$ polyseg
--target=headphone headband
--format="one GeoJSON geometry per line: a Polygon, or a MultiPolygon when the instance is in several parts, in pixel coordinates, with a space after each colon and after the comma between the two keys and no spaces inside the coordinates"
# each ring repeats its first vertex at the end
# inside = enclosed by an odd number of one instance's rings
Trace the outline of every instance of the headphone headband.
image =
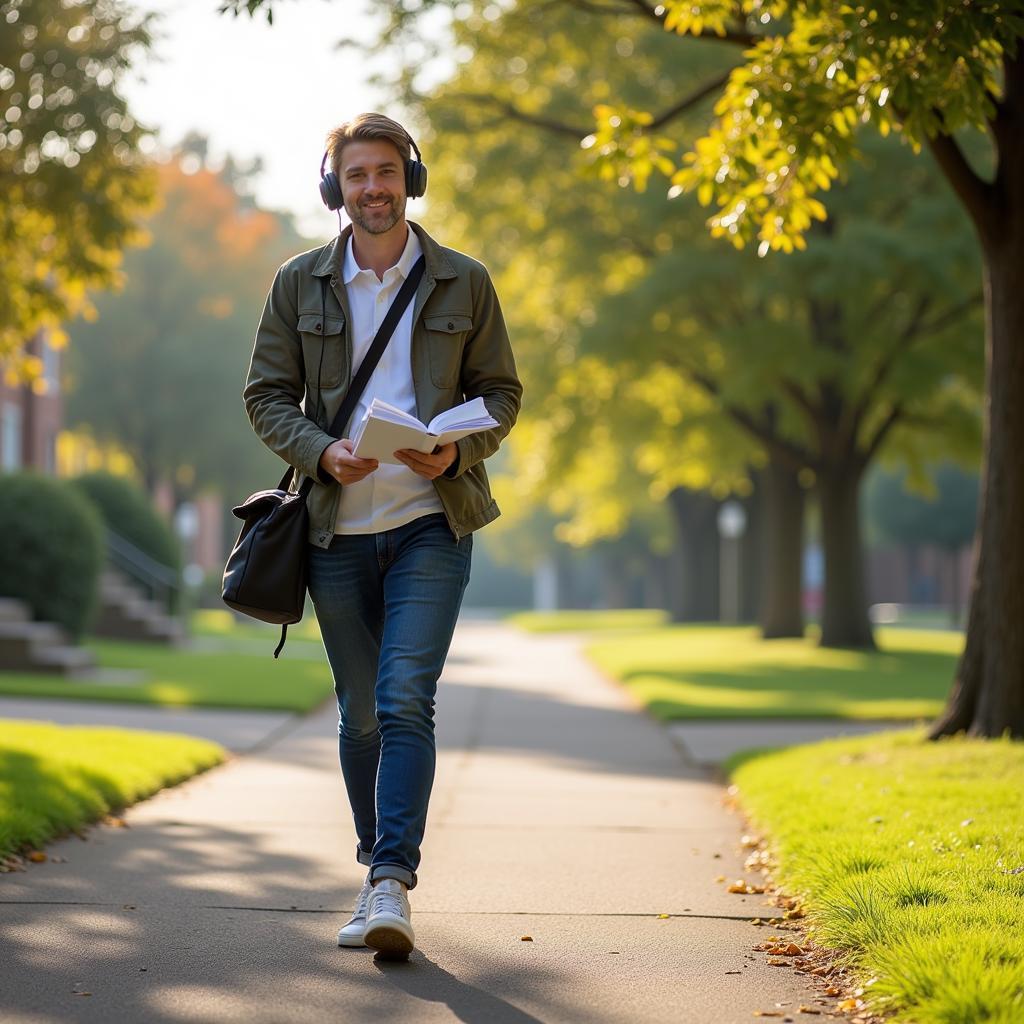
{"type": "MultiPolygon", "coordinates": [[[[427,180],[427,171],[417,144],[407,132],[406,137],[416,155],[416,159],[405,159],[404,164],[406,193],[408,198],[418,198],[425,194],[427,180]]],[[[320,167],[320,192],[323,203],[331,210],[339,209],[344,205],[339,179],[333,169],[325,172],[329,151],[324,151],[320,167]]]]}

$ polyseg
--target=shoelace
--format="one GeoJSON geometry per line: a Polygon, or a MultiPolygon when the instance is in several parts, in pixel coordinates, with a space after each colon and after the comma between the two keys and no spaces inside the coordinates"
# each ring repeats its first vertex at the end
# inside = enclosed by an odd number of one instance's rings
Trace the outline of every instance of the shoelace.
{"type": "Polygon", "coordinates": [[[382,912],[396,915],[404,919],[406,915],[401,897],[397,894],[385,891],[374,891],[374,913],[378,913],[382,912]]]}
{"type": "Polygon", "coordinates": [[[365,917],[367,912],[369,897],[372,892],[372,887],[368,880],[366,880],[357,898],[357,901],[353,915],[353,918],[365,917]]]}

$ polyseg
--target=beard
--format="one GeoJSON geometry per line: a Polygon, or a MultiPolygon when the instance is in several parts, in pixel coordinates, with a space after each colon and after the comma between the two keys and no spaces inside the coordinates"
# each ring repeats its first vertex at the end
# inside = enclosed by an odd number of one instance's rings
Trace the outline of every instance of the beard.
{"type": "Polygon", "coordinates": [[[390,198],[390,207],[383,207],[375,211],[367,211],[361,206],[346,210],[353,223],[370,234],[383,234],[389,231],[397,225],[404,215],[406,206],[406,197],[390,198]]]}

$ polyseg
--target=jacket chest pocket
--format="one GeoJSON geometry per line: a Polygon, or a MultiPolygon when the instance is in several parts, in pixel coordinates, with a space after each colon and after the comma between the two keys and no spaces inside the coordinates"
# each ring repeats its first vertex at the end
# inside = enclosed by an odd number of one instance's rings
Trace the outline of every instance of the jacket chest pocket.
{"type": "Polygon", "coordinates": [[[329,388],[336,387],[341,381],[345,360],[344,337],[344,317],[329,313],[325,319],[320,312],[299,315],[297,326],[301,339],[306,381],[311,387],[329,388]]]}
{"type": "Polygon", "coordinates": [[[437,313],[424,317],[431,377],[433,384],[438,387],[447,389],[456,387],[459,381],[463,350],[467,336],[473,325],[471,316],[454,313],[437,313]]]}

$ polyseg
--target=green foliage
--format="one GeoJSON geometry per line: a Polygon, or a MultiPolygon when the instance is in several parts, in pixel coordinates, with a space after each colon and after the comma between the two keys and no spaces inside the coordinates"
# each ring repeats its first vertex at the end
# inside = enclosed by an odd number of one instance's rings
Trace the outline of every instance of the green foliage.
{"type": "MultiPolygon", "coordinates": [[[[232,164],[218,173],[206,168],[188,174],[180,156],[158,167],[161,207],[147,223],[153,244],[126,253],[124,290],[98,300],[99,319],[94,322],[78,321],[70,326],[68,424],[117,445],[130,454],[148,491],[161,479],[171,482],[182,496],[210,487],[238,497],[267,485],[280,475],[280,465],[253,434],[240,397],[260,311],[277,265],[307,246],[286,216],[257,209],[241,190],[240,170],[232,164]]],[[[190,139],[191,156],[199,155],[204,140],[190,139]]]]}
{"type": "MultiPolygon", "coordinates": [[[[843,453],[896,452],[915,465],[952,446],[965,458],[977,457],[982,363],[980,267],[970,225],[938,172],[895,140],[864,137],[863,164],[834,192],[830,221],[809,234],[808,251],[772,261],[710,241],[697,204],[583,184],[589,160],[572,131],[600,107],[603,127],[591,140],[596,147],[627,111],[663,107],[729,70],[731,51],[667,34],[657,22],[608,18],[561,6],[519,3],[491,21],[475,13],[454,24],[455,42],[473,55],[419,107],[432,170],[430,220],[447,243],[484,255],[495,273],[526,386],[526,406],[511,441],[509,502],[546,504],[558,539],[579,545],[624,532],[632,522],[656,523],[650,510],[677,486],[710,490],[718,496],[749,491],[748,470],[781,450],[814,477],[843,453]]],[[[707,122],[698,105],[670,128],[681,139],[707,122]]],[[[400,81],[404,101],[416,102],[415,81],[400,81]]],[[[639,117],[630,130],[639,133],[650,121],[639,117]]],[[[496,530],[515,529],[509,517],[496,530]]]]}
{"type": "Polygon", "coordinates": [[[977,516],[979,481],[976,473],[968,473],[949,462],[935,468],[927,479],[928,494],[911,493],[906,473],[878,472],[866,490],[866,504],[870,519],[885,539],[902,544],[932,544],[951,551],[958,551],[970,542],[974,535],[977,516]]]}
{"type": "Polygon", "coordinates": [[[128,541],[162,565],[175,570],[181,567],[180,545],[171,527],[158,513],[143,490],[129,479],[102,471],[97,471],[75,478],[71,483],[95,504],[108,528],[128,541]]]}
{"type": "Polygon", "coordinates": [[[72,4],[47,0],[0,0],[0,180],[4,194],[0,212],[0,361],[17,373],[36,375],[41,370],[37,359],[25,356],[23,346],[40,328],[47,328],[51,344],[62,344],[61,323],[77,313],[92,313],[87,292],[118,284],[121,248],[142,238],[137,221],[152,200],[153,180],[138,149],[143,131],[131,116],[118,90],[119,81],[149,45],[149,17],[137,15],[121,0],[81,0],[72,4]]]}
{"type": "Polygon", "coordinates": [[[25,601],[31,608],[34,618],[60,624],[74,637],[80,636],[87,627],[94,613],[98,579],[105,548],[100,517],[92,503],[68,483],[30,472],[3,476],[0,488],[0,535],[5,539],[0,551],[0,594],[25,601]]]}
{"type": "MultiPolygon", "coordinates": [[[[1014,55],[1024,30],[1024,5],[998,0],[943,9],[928,0],[854,4],[742,0],[743,63],[734,68],[714,109],[715,120],[687,153],[672,180],[676,191],[696,190],[701,204],[719,206],[708,222],[714,236],[725,237],[739,247],[756,239],[759,251],[804,249],[811,222],[826,218],[825,207],[813,194],[828,190],[846,166],[858,157],[857,128],[870,124],[884,136],[896,128],[917,152],[928,136],[954,134],[968,127],[986,131],[1000,93],[1003,54],[1014,55]]],[[[665,28],[694,35],[723,34],[736,8],[719,0],[700,4],[671,0],[666,5],[665,28]]],[[[622,160],[636,141],[623,128],[619,144],[607,139],[601,160],[622,160]]]]}
{"type": "Polygon", "coordinates": [[[866,988],[865,1001],[888,1020],[954,1024],[979,1021],[1014,1024],[1024,1015],[1024,946],[1019,925],[1021,899],[1024,895],[1024,827],[1019,811],[1019,795],[1024,784],[1024,743],[959,737],[927,744],[919,733],[894,733],[831,741],[747,758],[732,772],[742,806],[765,836],[779,866],[772,874],[783,891],[801,897],[817,943],[845,952],[864,979],[874,979],[866,988]]]}
{"type": "Polygon", "coordinates": [[[79,828],[225,760],[225,751],[215,743],[191,737],[102,728],[64,727],[55,724],[3,720],[0,744],[0,859],[26,848],[35,848],[60,835],[79,828]]]}

